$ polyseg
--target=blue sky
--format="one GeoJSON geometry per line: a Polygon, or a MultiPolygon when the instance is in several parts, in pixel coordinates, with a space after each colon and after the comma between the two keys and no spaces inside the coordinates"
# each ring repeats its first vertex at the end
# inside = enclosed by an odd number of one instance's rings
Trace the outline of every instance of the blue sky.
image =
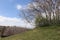
{"type": "Polygon", "coordinates": [[[31,0],[0,0],[0,15],[10,17],[18,17],[19,13],[19,10],[15,7],[18,5],[24,6],[28,4],[30,1],[31,0]]]}
{"type": "MultiPolygon", "coordinates": [[[[32,28],[32,25],[25,21],[27,20],[23,19],[20,15],[20,19],[19,17],[19,13],[21,13],[20,10],[22,8],[28,4],[28,3],[32,1],[30,0],[0,0],[0,25],[5,26],[16,26],[28,28],[32,28]]],[[[33,28],[34,28],[34,27],[33,26],[33,28]]]]}

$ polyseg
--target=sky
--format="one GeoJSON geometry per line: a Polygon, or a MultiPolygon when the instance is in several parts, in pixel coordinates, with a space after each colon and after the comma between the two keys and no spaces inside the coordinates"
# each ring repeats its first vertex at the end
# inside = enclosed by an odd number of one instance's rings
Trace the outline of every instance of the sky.
{"type": "Polygon", "coordinates": [[[32,1],[30,0],[0,0],[0,25],[7,26],[17,26],[30,28],[34,28],[35,27],[31,27],[33,26],[27,22],[26,24],[25,22],[26,20],[22,18],[23,17],[18,15],[21,14],[20,10],[24,7],[30,2],[32,1]]]}
{"type": "Polygon", "coordinates": [[[30,1],[28,0],[0,0],[0,15],[10,17],[18,17],[18,13],[20,12],[17,10],[23,6],[27,5],[30,1]],[[17,9],[17,7],[18,7],[18,8],[17,9]]]}

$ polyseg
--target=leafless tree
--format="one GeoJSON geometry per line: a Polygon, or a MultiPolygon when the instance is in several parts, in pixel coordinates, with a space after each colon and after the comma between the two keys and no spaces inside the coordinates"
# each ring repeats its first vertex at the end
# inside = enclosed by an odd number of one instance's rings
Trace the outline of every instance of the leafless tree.
{"type": "Polygon", "coordinates": [[[22,10],[24,15],[25,19],[29,21],[27,22],[31,22],[34,18],[35,20],[37,16],[38,17],[41,19],[47,18],[46,19],[45,21],[50,23],[48,24],[51,24],[53,19],[53,24],[58,23],[55,21],[60,21],[60,0],[34,0],[25,7],[28,7],[24,10],[22,10]],[[43,17],[43,15],[41,14],[45,13],[45,17],[43,17]]]}

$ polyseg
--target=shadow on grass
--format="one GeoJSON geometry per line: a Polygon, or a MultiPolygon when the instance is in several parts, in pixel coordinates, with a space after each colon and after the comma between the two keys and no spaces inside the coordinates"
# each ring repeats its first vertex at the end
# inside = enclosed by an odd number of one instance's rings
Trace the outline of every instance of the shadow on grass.
{"type": "Polygon", "coordinates": [[[35,28],[44,29],[55,29],[55,28],[59,29],[60,27],[60,25],[52,25],[48,26],[43,26],[37,27],[35,28]]]}

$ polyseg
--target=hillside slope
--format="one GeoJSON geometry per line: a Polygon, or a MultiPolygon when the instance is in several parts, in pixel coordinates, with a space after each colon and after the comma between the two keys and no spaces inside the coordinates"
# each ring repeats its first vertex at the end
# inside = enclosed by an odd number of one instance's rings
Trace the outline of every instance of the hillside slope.
{"type": "Polygon", "coordinates": [[[4,38],[0,38],[0,40],[60,40],[60,27],[54,26],[49,26],[51,27],[46,27],[36,28],[27,32],[20,34],[15,35],[8,37],[4,38]]]}

